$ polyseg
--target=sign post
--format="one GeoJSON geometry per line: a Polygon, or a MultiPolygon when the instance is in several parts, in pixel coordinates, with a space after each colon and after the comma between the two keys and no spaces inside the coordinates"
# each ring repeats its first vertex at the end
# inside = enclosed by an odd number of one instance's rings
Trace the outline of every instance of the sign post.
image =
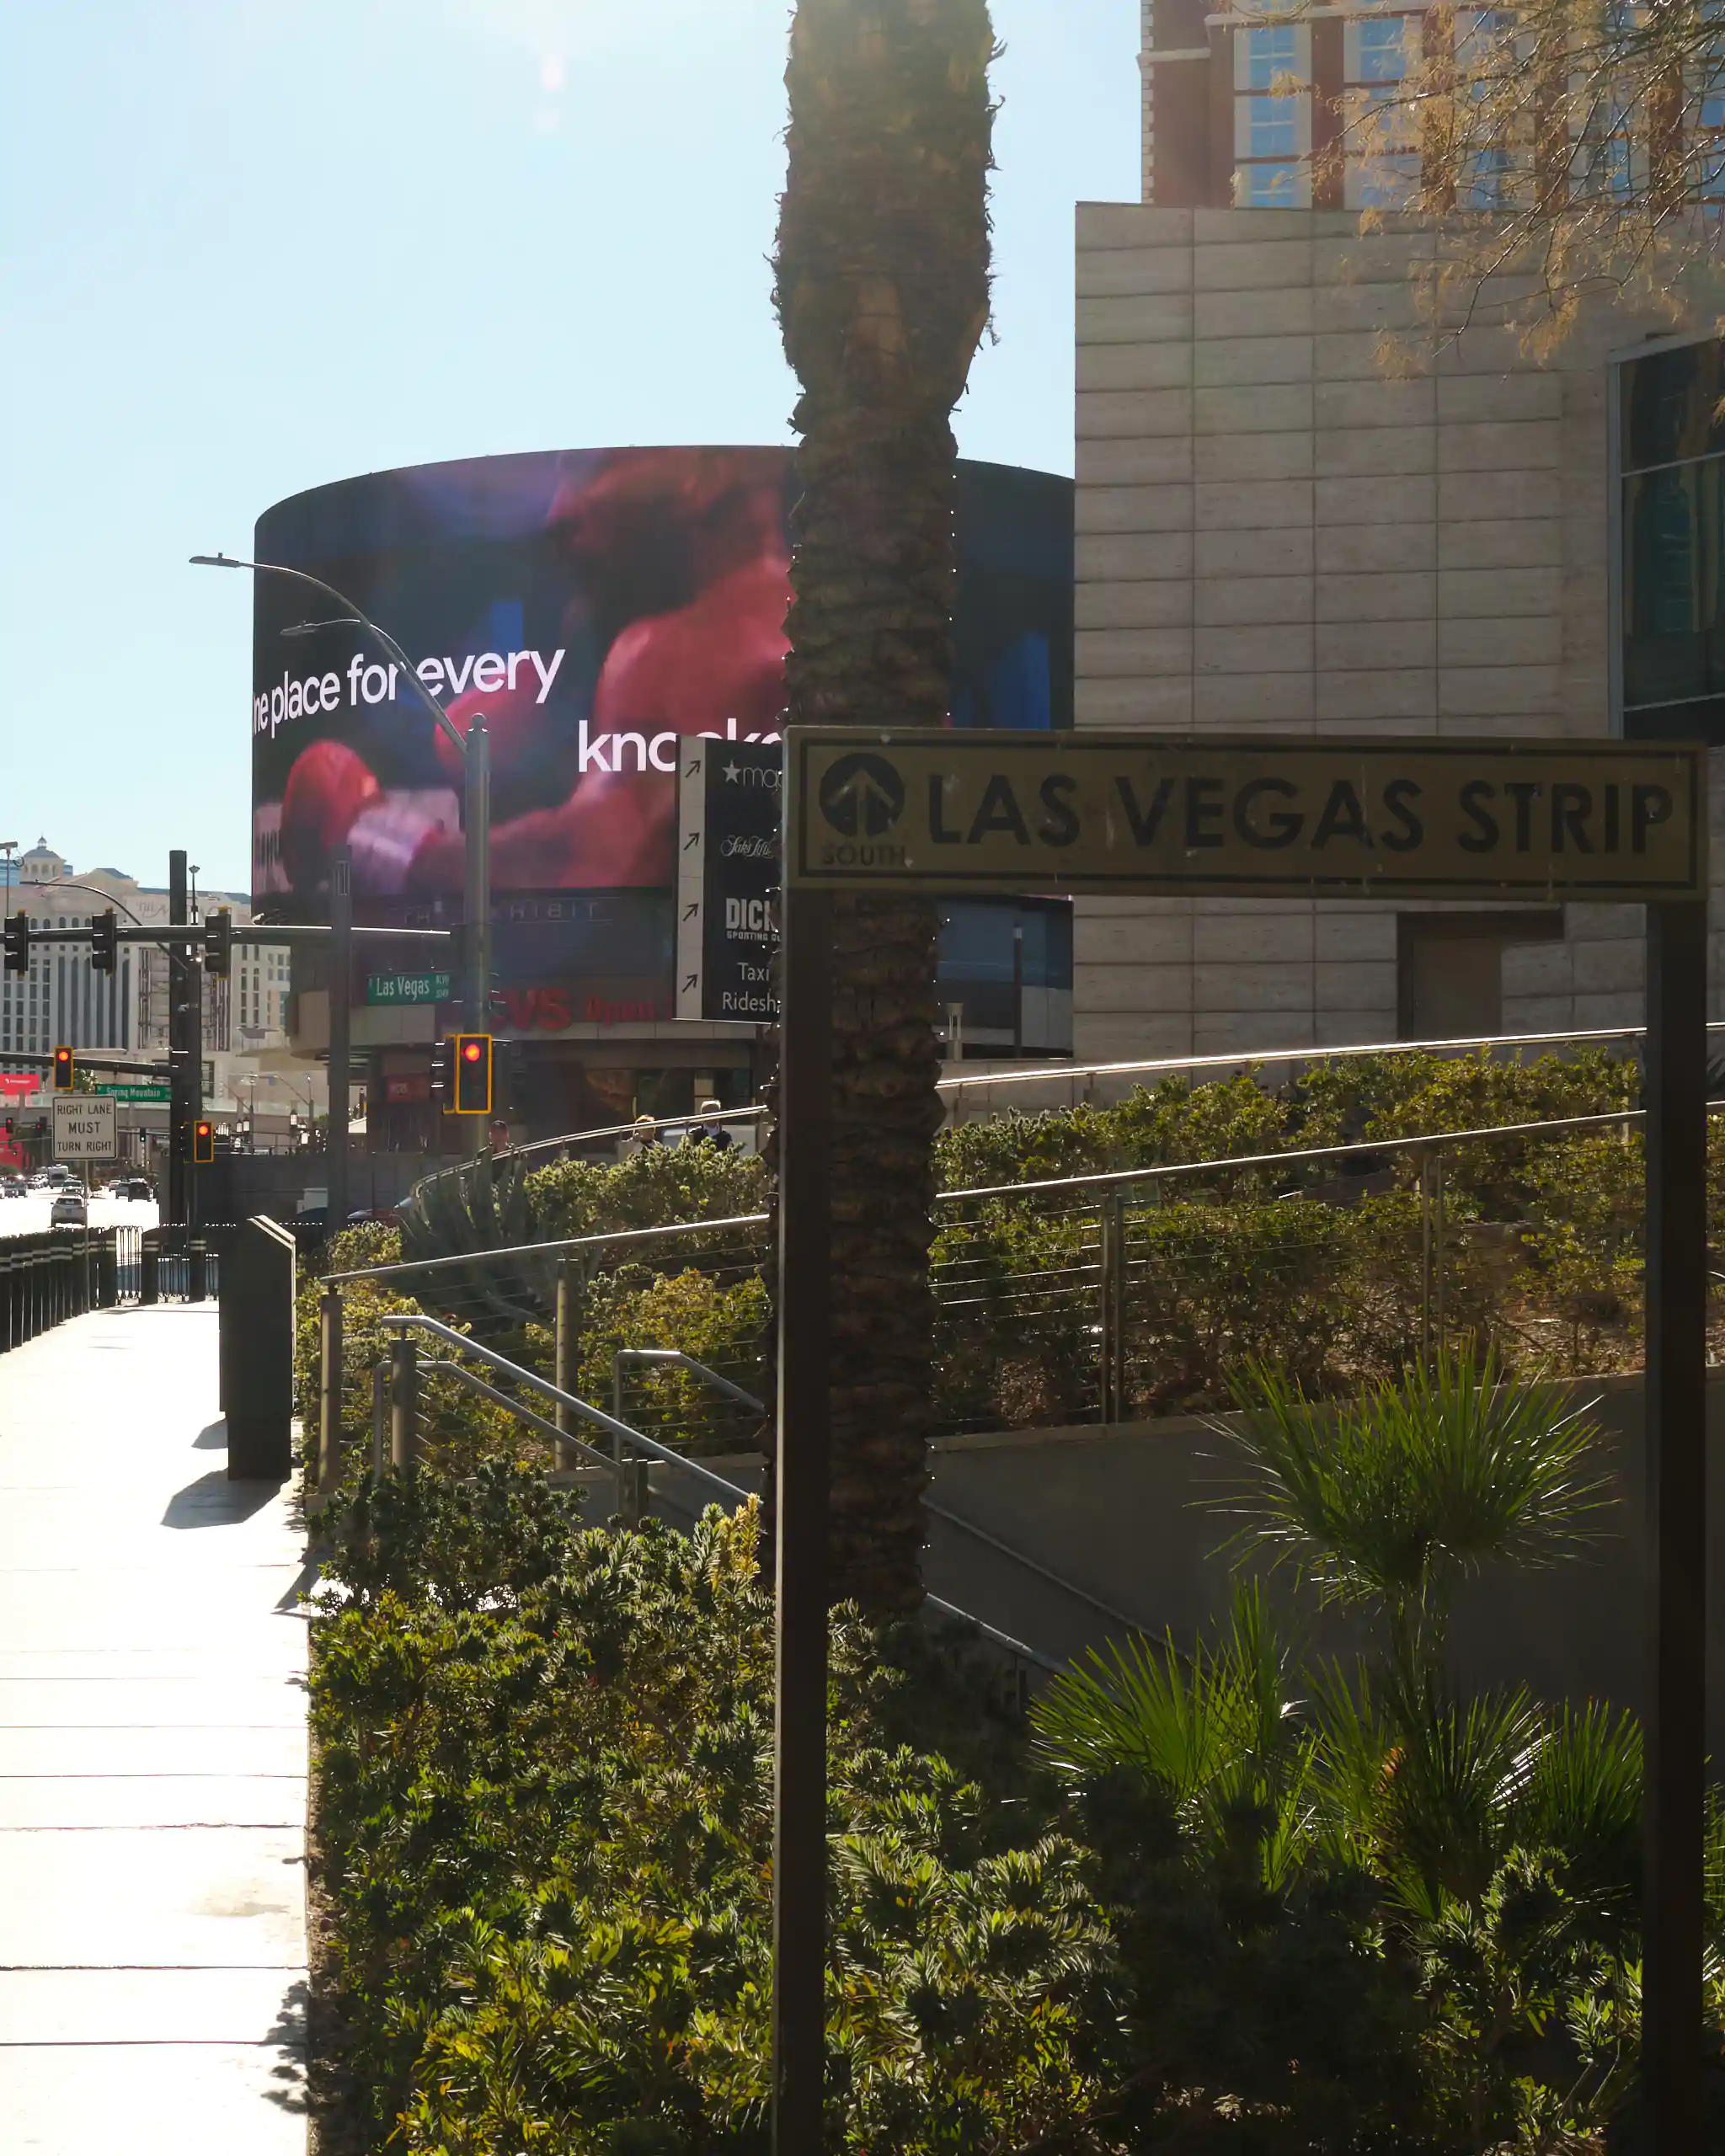
{"type": "Polygon", "coordinates": [[[826,1594],[832,899],[838,890],[1322,897],[1591,899],[1645,903],[1648,918],[1647,1386],[1650,1544],[1643,2068],[1656,2156],[1685,2156],[1701,2145],[1704,1767],[1706,822],[1705,751],[1696,747],[1607,742],[1236,738],[798,727],[786,734],[780,1156],[777,1773],[774,1892],[774,2148],[785,2155],[819,2147],[825,2049],[826,1594]]]}

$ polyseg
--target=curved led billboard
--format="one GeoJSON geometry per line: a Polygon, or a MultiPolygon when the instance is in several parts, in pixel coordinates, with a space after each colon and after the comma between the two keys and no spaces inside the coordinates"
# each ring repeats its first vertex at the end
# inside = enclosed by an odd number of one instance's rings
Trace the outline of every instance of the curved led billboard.
{"type": "MultiPolygon", "coordinates": [[[[767,739],[781,723],[792,454],[772,448],[597,449],[473,460],[371,475],[310,491],[270,509],[256,526],[256,557],[323,577],[389,631],[460,730],[483,713],[493,741],[493,891],[499,903],[531,898],[542,911],[559,894],[669,894],[674,882],[676,741],[686,734],[767,739]]],[[[332,847],[346,843],[366,917],[405,920],[457,902],[462,885],[461,757],[389,655],[307,587],[265,575],[254,579],[254,894],[277,920],[322,914],[332,847]]],[[[1074,495],[1070,480],[1015,467],[959,466],[953,723],[1037,728],[1071,723],[1074,495]]],[[[594,919],[644,921],[627,905],[594,919]]],[[[579,923],[582,910],[553,906],[550,918],[579,923]]]]}

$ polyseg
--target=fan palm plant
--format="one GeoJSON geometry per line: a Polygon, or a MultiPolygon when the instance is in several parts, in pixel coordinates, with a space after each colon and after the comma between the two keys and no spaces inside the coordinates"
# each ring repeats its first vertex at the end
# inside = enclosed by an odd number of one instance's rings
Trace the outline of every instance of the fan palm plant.
{"type": "Polygon", "coordinates": [[[1244,1857],[1263,1888],[1274,1893],[1286,1886],[1309,1838],[1314,1806],[1314,1768],[1319,1740],[1294,1693],[1292,1655],[1261,1587],[1252,1582],[1237,1592],[1227,1624],[1215,1641],[1183,1655],[1170,1636],[1158,1647],[1140,1639],[1111,1644],[1056,1677],[1031,1710],[1038,1751],[1060,1779],[1077,1785],[1124,1771],[1172,1808],[1189,1846],[1236,1866],[1244,1857]]]}
{"type": "MultiPolygon", "coordinates": [[[[790,41],[788,178],[778,226],[775,296],[788,359],[801,383],[787,689],[790,723],[938,726],[949,716],[957,455],[950,419],[988,319],[992,110],[987,72],[996,50],[986,0],[798,0],[790,41]]],[[[831,1452],[831,1592],[885,1612],[920,1600],[926,1445],[932,1422],[933,1311],[928,1278],[933,1189],[932,1144],[938,1126],[935,910],[928,902],[857,897],[838,902],[834,986],[831,1452]]]]}
{"type": "Polygon", "coordinates": [[[1496,1561],[1539,1569],[1579,1555],[1596,1536],[1598,1516],[1610,1498],[1598,1452],[1599,1433],[1587,1409],[1571,1409],[1553,1386],[1508,1381],[1493,1353],[1439,1356],[1434,1366],[1365,1390],[1352,1402],[1316,1401],[1265,1366],[1251,1368],[1234,1386],[1242,1426],[1228,1433],[1245,1469],[1243,1486],[1226,1504],[1242,1518],[1242,1543],[1296,1569],[1328,1603],[1375,1609],[1386,1626],[1389,1663],[1402,1687],[1414,1693],[1432,1685],[1440,1668],[1455,1588],[1496,1561]]]}

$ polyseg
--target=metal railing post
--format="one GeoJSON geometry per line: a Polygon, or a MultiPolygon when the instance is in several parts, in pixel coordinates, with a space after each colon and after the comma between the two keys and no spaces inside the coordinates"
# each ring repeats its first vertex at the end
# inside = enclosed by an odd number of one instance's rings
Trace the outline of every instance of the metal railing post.
{"type": "Polygon", "coordinates": [[[1421,1154],[1419,1174],[1421,1237],[1420,1328],[1422,1364],[1429,1367],[1433,1358],[1435,1257],[1433,1171],[1434,1161],[1432,1151],[1429,1149],[1421,1154]]]}
{"type": "Polygon", "coordinates": [[[392,1466],[398,1476],[409,1476],[417,1470],[419,1449],[417,1352],[413,1340],[403,1334],[392,1340],[390,1355],[390,1432],[392,1466]]]}
{"type": "Polygon", "coordinates": [[[1445,1194],[1444,1160],[1441,1147],[1431,1149],[1433,1278],[1434,1281],[1434,1321],[1437,1351],[1441,1354],[1446,1343],[1445,1230],[1445,1194]]]}
{"type": "Polygon", "coordinates": [[[388,1465],[391,1454],[390,1398],[390,1370],[387,1362],[379,1362],[371,1371],[371,1470],[374,1481],[381,1481],[388,1465]]]}
{"type": "Polygon", "coordinates": [[[1099,1401],[1102,1422],[1111,1425],[1123,1418],[1121,1374],[1124,1359],[1121,1335],[1124,1219],[1122,1203],[1118,1193],[1105,1196],[1098,1209],[1099,1245],[1098,1274],[1099,1401]]]}
{"type": "MultiPolygon", "coordinates": [[[[626,1527],[638,1528],[645,1508],[647,1469],[646,1462],[633,1456],[620,1433],[613,1434],[613,1450],[617,1465],[617,1508],[626,1527]]],[[[619,1425],[623,1422],[623,1361],[621,1353],[612,1359],[612,1417],[619,1425]]]]}
{"type": "MultiPolygon", "coordinates": [[[[556,1277],[553,1382],[561,1391],[574,1395],[578,1386],[579,1350],[580,1280],[572,1260],[565,1255],[558,1262],[556,1277]]],[[[571,1412],[563,1402],[555,1404],[554,1420],[560,1436],[573,1435],[571,1412]]],[[[577,1456],[573,1449],[559,1441],[555,1464],[559,1471],[574,1467],[577,1456]]]]}
{"type": "Polygon", "coordinates": [[[320,1372],[318,1476],[318,1489],[326,1492],[336,1487],[341,1476],[341,1424],[344,1364],[343,1312],[339,1287],[327,1285],[320,1299],[320,1372]]]}

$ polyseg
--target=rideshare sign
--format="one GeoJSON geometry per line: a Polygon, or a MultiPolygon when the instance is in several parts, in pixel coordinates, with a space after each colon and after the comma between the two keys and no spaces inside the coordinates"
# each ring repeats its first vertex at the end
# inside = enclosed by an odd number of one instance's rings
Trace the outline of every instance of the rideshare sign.
{"type": "Polygon", "coordinates": [[[1064,734],[799,728],[788,735],[787,881],[804,887],[1277,895],[1684,899],[1704,894],[1706,873],[1704,752],[1698,748],[1602,742],[1189,738],[1085,732],[1064,734]]]}

